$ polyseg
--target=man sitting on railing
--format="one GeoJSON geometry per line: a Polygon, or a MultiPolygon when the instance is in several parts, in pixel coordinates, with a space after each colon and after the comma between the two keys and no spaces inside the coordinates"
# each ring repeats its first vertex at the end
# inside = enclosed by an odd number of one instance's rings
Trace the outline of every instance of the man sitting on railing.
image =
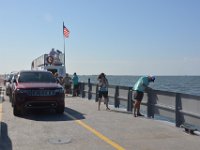
{"type": "Polygon", "coordinates": [[[133,88],[133,89],[135,92],[134,91],[134,96],[135,102],[133,107],[134,109],[134,117],[140,116],[144,116],[140,113],[140,105],[143,98],[144,92],[144,91],[148,86],[150,82],[154,82],[155,78],[154,76],[143,76],[141,77],[140,77],[138,81],[135,84],[133,88]]]}

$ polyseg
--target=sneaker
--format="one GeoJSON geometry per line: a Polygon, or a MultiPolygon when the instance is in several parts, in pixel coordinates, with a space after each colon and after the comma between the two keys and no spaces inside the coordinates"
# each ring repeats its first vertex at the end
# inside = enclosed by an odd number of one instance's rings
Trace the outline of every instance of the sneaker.
{"type": "Polygon", "coordinates": [[[110,108],[106,108],[106,110],[110,110],[110,108]]]}
{"type": "Polygon", "coordinates": [[[140,116],[142,117],[145,116],[140,113],[138,113],[137,116],[140,116]]]}

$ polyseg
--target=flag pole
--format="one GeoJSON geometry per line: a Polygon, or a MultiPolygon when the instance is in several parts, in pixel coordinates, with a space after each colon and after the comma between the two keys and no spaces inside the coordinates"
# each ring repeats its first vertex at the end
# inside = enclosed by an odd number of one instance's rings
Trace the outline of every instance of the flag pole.
{"type": "Polygon", "coordinates": [[[63,34],[64,46],[64,66],[66,66],[65,61],[65,42],[64,29],[64,21],[63,24],[63,34]]]}
{"type": "Polygon", "coordinates": [[[68,29],[65,27],[64,22],[63,20],[63,33],[64,47],[64,67],[66,65],[65,62],[65,38],[68,38],[69,37],[69,33],[70,33],[68,29]]]}

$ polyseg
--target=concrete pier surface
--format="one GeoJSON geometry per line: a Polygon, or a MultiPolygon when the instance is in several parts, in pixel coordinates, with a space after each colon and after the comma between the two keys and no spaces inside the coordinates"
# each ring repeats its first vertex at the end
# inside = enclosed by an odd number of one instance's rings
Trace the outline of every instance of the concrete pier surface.
{"type": "Polygon", "coordinates": [[[88,100],[83,98],[77,97],[66,96],[65,100],[66,104],[65,112],[63,115],[59,115],[52,111],[41,111],[43,112],[28,111],[25,116],[17,117],[13,116],[11,105],[7,96],[5,96],[0,112],[2,112],[1,125],[1,133],[0,150],[7,150],[61,150],[65,149],[70,150],[114,150],[112,149],[127,150],[197,150],[200,146],[200,136],[186,133],[183,128],[178,128],[172,123],[151,119],[144,117],[135,117],[131,114],[125,113],[121,113],[121,110],[117,110],[110,106],[111,110],[107,111],[105,106],[102,102],[100,111],[98,111],[97,106],[98,104],[93,100],[88,100]]]}

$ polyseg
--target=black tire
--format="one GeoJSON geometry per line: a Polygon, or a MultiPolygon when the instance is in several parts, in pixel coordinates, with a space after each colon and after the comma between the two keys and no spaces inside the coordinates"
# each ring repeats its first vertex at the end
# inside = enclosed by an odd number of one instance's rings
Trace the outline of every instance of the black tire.
{"type": "Polygon", "coordinates": [[[61,106],[57,106],[56,111],[56,113],[61,114],[65,113],[64,112],[65,106],[63,105],[61,106]]]}
{"type": "Polygon", "coordinates": [[[15,105],[13,107],[13,115],[16,116],[20,116],[21,112],[19,108],[15,105]]]}

